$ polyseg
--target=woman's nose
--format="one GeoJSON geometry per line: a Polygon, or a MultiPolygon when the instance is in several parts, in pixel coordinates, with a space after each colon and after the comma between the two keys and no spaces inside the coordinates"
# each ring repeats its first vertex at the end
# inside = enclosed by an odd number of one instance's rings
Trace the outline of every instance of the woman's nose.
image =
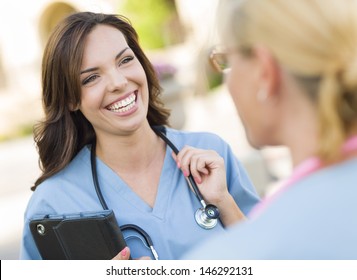
{"type": "Polygon", "coordinates": [[[126,86],[128,83],[128,81],[126,77],[123,72],[118,69],[112,69],[114,70],[110,72],[107,86],[109,91],[114,92],[114,91],[123,90],[126,86]]]}

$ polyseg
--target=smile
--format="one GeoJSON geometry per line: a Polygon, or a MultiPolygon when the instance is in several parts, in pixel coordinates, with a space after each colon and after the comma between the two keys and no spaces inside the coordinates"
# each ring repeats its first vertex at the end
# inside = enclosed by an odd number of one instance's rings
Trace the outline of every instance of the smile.
{"type": "Polygon", "coordinates": [[[107,110],[117,113],[122,113],[126,112],[134,107],[136,102],[136,95],[137,94],[133,93],[131,94],[125,98],[114,103],[113,103],[106,107],[107,110]]]}

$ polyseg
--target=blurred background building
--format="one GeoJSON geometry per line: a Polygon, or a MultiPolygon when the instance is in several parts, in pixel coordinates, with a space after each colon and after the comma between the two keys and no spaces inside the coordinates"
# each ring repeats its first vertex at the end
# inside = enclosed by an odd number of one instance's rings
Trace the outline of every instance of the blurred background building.
{"type": "Polygon", "coordinates": [[[40,76],[42,53],[48,37],[55,25],[64,17],[73,12],[80,11],[87,11],[122,14],[128,17],[139,34],[141,44],[158,71],[163,89],[163,99],[167,106],[172,109],[171,124],[176,129],[210,131],[219,135],[231,145],[238,158],[242,161],[262,197],[267,194],[267,190],[273,190],[276,182],[290,173],[290,159],[285,147],[269,148],[259,151],[252,149],[246,141],[243,128],[240,123],[233,104],[225,87],[222,83],[222,77],[212,71],[207,62],[208,51],[216,41],[215,15],[218,4],[224,4],[224,0],[68,0],[61,1],[45,0],[1,0],[0,7],[0,216],[2,223],[0,234],[0,259],[18,259],[24,211],[31,193],[30,188],[39,174],[38,158],[31,134],[33,126],[42,117],[40,76]]]}

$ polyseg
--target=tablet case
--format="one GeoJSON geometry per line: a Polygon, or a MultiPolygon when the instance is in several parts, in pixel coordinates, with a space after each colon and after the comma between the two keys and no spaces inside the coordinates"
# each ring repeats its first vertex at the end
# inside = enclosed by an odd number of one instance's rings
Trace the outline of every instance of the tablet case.
{"type": "Polygon", "coordinates": [[[97,212],[87,212],[65,215],[46,215],[42,217],[36,218],[30,221],[30,228],[31,232],[42,258],[48,260],[107,260],[111,259],[119,253],[126,245],[121,231],[118,225],[113,210],[104,210],[97,212]]]}

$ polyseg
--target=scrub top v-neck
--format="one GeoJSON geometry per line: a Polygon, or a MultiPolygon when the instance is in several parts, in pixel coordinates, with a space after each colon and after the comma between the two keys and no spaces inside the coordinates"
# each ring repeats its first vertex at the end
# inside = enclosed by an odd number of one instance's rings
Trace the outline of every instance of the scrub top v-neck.
{"type": "MultiPolygon", "coordinates": [[[[127,183],[108,166],[102,161],[98,157],[96,158],[97,162],[98,174],[99,180],[104,183],[99,185],[105,190],[109,187],[120,196],[135,207],[139,211],[150,214],[157,217],[159,219],[163,219],[168,206],[169,208],[168,201],[173,189],[172,189],[174,174],[176,171],[175,163],[171,156],[171,149],[166,148],[163,166],[160,176],[154,206],[152,207],[145,202],[139,195],[135,193],[127,183]],[[101,175],[105,173],[105,176],[101,175]]],[[[107,191],[108,196],[111,194],[107,191]]],[[[109,204],[108,208],[112,208],[109,204]]]]}

